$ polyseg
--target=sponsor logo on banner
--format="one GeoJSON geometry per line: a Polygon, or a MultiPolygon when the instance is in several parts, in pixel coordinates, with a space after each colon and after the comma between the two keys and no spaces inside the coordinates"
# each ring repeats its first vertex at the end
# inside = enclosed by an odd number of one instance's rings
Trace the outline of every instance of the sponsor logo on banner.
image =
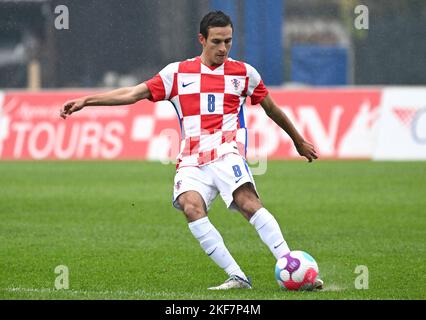
{"type": "Polygon", "coordinates": [[[378,122],[379,126],[377,137],[376,146],[374,150],[373,158],[379,160],[417,160],[426,159],[426,89],[416,88],[390,88],[384,89],[382,106],[380,118],[378,122]]]}
{"type": "Polygon", "coordinates": [[[426,145],[426,106],[416,112],[412,124],[412,131],[413,139],[418,143],[424,145],[426,145]]]}
{"type": "Polygon", "coordinates": [[[6,94],[3,100],[1,123],[1,129],[3,141],[1,158],[16,159],[95,159],[99,158],[110,159],[115,158],[121,154],[123,147],[121,136],[125,133],[125,123],[119,119],[126,118],[128,111],[124,109],[119,110],[114,108],[99,110],[88,108],[81,112],[74,115],[65,121],[59,117],[59,111],[63,103],[70,98],[86,93],[79,92],[75,95],[63,93],[40,93],[34,94],[26,93],[6,94]]]}
{"type": "Polygon", "coordinates": [[[405,128],[411,131],[413,140],[420,144],[426,144],[426,106],[418,108],[407,106],[409,107],[397,107],[393,108],[393,113],[405,128]]]}
{"type": "MultiPolygon", "coordinates": [[[[103,107],[88,107],[64,120],[58,116],[63,103],[70,99],[93,93],[88,91],[66,92],[52,92],[29,93],[23,92],[3,93],[0,97],[0,157],[4,159],[143,159],[169,161],[175,158],[179,151],[180,141],[180,128],[176,113],[171,103],[167,102],[152,103],[145,100],[131,106],[103,107]]],[[[305,137],[314,144],[321,158],[371,158],[373,145],[373,130],[376,122],[381,95],[381,90],[363,90],[359,89],[343,90],[271,90],[272,97],[305,137]]],[[[299,157],[288,135],[268,118],[261,107],[248,105],[245,114],[248,131],[248,158],[266,157],[276,159],[299,157]]],[[[424,117],[415,113],[411,120],[417,127],[415,134],[419,141],[426,140],[425,134],[421,130],[424,117]]]]}
{"type": "MultiPolygon", "coordinates": [[[[295,125],[305,138],[313,143],[321,158],[370,158],[374,147],[374,130],[378,116],[381,96],[381,90],[363,90],[359,89],[347,90],[323,90],[306,90],[272,91],[271,94],[275,101],[295,125]]],[[[266,116],[261,108],[257,107],[249,111],[248,128],[257,132],[260,138],[253,140],[260,141],[261,148],[266,148],[266,151],[260,151],[261,154],[267,153],[269,158],[278,159],[298,156],[291,140],[285,132],[277,126],[266,116]]],[[[254,156],[253,144],[249,144],[249,156],[254,156]]]]}

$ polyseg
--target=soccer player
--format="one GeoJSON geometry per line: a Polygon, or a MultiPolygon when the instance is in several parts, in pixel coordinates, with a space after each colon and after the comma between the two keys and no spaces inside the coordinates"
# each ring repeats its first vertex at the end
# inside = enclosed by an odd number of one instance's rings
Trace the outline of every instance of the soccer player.
{"type": "MultiPolygon", "coordinates": [[[[169,100],[174,106],[178,115],[182,136],[180,152],[177,158],[177,168],[174,180],[173,206],[185,214],[191,232],[207,255],[228,274],[229,278],[221,285],[209,288],[213,290],[223,290],[235,288],[252,288],[251,281],[242,270],[227,248],[221,235],[210,221],[207,214],[212,203],[219,193],[228,208],[238,211],[252,224],[262,240],[277,259],[288,253],[290,250],[275,218],[263,205],[256,190],[255,183],[245,158],[247,129],[244,116],[246,98],[250,96],[252,104],[260,104],[268,116],[290,136],[298,153],[310,162],[317,158],[317,154],[312,144],[304,140],[287,117],[274,103],[258,72],[249,64],[228,58],[232,43],[233,27],[231,19],[221,11],[213,11],[204,16],[200,24],[198,39],[202,46],[202,52],[200,56],[184,61],[169,64],[151,79],[133,87],[122,88],[103,93],[68,101],[63,106],[60,116],[64,118],[87,106],[128,105],[143,99],[154,101],[169,100]]],[[[316,288],[322,288],[322,281],[318,278],[316,288]]]]}

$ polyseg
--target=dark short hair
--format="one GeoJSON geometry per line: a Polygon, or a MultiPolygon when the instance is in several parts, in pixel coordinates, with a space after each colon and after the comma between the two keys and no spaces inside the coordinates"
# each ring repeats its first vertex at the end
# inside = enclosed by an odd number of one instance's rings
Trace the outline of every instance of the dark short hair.
{"type": "Polygon", "coordinates": [[[230,17],[223,12],[221,11],[212,11],[205,15],[202,19],[200,23],[200,32],[207,40],[208,34],[208,29],[212,27],[222,27],[231,26],[232,30],[233,29],[233,25],[230,17]]]}

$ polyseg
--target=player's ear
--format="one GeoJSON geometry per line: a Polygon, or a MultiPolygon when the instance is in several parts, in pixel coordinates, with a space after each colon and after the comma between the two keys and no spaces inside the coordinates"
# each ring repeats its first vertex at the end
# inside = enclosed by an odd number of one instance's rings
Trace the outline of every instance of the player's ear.
{"type": "Polygon", "coordinates": [[[199,41],[202,46],[204,47],[206,45],[206,41],[207,41],[201,33],[199,33],[198,36],[199,41]]]}

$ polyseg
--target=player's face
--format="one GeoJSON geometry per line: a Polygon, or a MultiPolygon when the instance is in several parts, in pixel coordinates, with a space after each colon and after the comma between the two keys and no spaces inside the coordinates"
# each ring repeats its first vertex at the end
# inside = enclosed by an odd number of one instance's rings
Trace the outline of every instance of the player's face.
{"type": "Polygon", "coordinates": [[[206,40],[200,33],[199,39],[203,47],[203,56],[205,60],[204,63],[207,63],[209,65],[219,65],[223,63],[227,58],[232,45],[232,26],[227,26],[225,27],[213,27],[208,29],[208,37],[206,40]]]}

